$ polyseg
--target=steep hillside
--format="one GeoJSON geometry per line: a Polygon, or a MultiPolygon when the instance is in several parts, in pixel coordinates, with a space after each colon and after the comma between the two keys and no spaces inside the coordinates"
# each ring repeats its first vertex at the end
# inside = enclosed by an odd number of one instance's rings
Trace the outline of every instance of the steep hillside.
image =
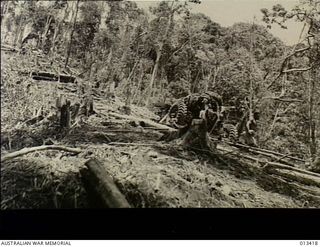
{"type": "Polygon", "coordinates": [[[148,207],[319,207],[320,191],[320,83],[320,13],[317,1],[301,1],[292,9],[286,9],[277,2],[260,11],[261,20],[252,19],[253,13],[241,22],[224,27],[201,12],[196,14],[191,8],[201,3],[202,9],[208,6],[206,1],[157,1],[149,8],[142,8],[134,1],[58,1],[1,1],[1,209],[34,208],[148,207]],[[269,29],[277,25],[286,30],[287,22],[296,23],[303,28],[296,31],[299,38],[293,46],[288,46],[271,34],[269,29]]]}
{"type": "MultiPolygon", "coordinates": [[[[320,177],[316,174],[298,174],[291,170],[267,167],[267,162],[276,159],[256,152],[252,150],[235,147],[223,141],[218,142],[217,149],[218,156],[182,146],[176,141],[169,142],[159,141],[164,131],[149,127],[142,122],[116,117],[125,115],[123,111],[125,105],[121,99],[117,98],[108,99],[102,95],[95,95],[94,100],[95,114],[82,120],[65,132],[59,131],[58,121],[43,121],[50,115],[50,111],[43,113],[46,118],[35,123],[16,117],[2,125],[1,136],[2,154],[3,158],[12,151],[44,144],[80,148],[82,153],[76,155],[60,151],[48,150],[33,152],[1,163],[1,209],[26,208],[77,208],[102,207],[94,196],[86,191],[80,171],[85,168],[85,162],[93,156],[103,163],[107,172],[113,179],[132,207],[295,207],[320,207],[320,177]],[[9,140],[11,150],[6,150],[9,140]]],[[[18,75],[14,81],[22,81],[18,84],[23,90],[28,82],[29,88],[36,87],[48,93],[52,91],[52,87],[59,87],[58,93],[76,98],[76,94],[72,92],[72,85],[55,82],[29,80],[18,75]]],[[[155,120],[159,117],[146,108],[132,105],[130,117],[155,120]]],[[[35,91],[28,92],[28,98],[41,100],[43,108],[52,101],[39,95],[39,90],[35,91]]],[[[3,91],[2,118],[14,113],[8,111],[11,107],[5,99],[9,91],[3,91]]],[[[9,59],[19,59],[11,54],[6,65],[10,65],[9,59]]],[[[4,66],[5,71],[11,67],[4,66]]],[[[18,67],[10,68],[15,71],[18,67]]]]}

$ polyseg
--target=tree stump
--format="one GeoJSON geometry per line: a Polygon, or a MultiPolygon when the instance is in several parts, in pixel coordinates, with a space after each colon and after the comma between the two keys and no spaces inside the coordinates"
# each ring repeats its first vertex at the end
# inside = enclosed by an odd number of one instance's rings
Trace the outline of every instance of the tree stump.
{"type": "Polygon", "coordinates": [[[170,131],[162,136],[159,141],[166,141],[168,142],[171,141],[179,139],[178,144],[187,147],[197,147],[205,151],[212,151],[216,148],[216,144],[210,140],[208,133],[207,125],[207,121],[204,119],[193,119],[190,126],[188,126],[184,128],[178,130],[170,131]]]}
{"type": "Polygon", "coordinates": [[[60,127],[63,128],[70,128],[71,123],[71,119],[70,108],[71,102],[68,100],[66,100],[62,105],[60,111],[60,127]]]}
{"type": "Polygon", "coordinates": [[[207,150],[211,150],[215,148],[215,146],[210,140],[208,136],[207,128],[207,124],[206,120],[202,119],[193,119],[190,127],[185,134],[181,137],[182,141],[181,144],[184,146],[198,146],[202,149],[207,150]]]}

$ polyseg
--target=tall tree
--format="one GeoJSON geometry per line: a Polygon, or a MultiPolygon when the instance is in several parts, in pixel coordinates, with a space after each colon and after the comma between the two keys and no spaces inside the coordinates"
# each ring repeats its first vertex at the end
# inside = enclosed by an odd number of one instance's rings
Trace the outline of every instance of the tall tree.
{"type": "MultiPolygon", "coordinates": [[[[146,106],[149,102],[150,98],[153,94],[154,84],[157,74],[159,70],[160,63],[160,59],[162,58],[165,45],[168,41],[170,32],[174,25],[174,18],[176,14],[189,14],[188,5],[188,1],[182,3],[178,1],[167,1],[169,2],[162,1],[156,8],[151,8],[151,12],[156,15],[156,19],[152,22],[155,24],[152,28],[154,33],[155,31],[157,34],[154,41],[157,42],[154,50],[155,54],[154,66],[152,72],[152,73],[147,91],[146,102],[146,106]]],[[[197,1],[189,1],[191,2],[200,3],[197,1]]]]}
{"type": "Polygon", "coordinates": [[[316,126],[320,124],[319,119],[317,121],[316,116],[315,107],[319,102],[315,96],[318,86],[316,81],[319,81],[320,55],[320,8],[319,1],[315,0],[305,0],[290,11],[285,10],[281,5],[275,5],[272,10],[262,9],[262,13],[264,14],[264,20],[270,29],[272,23],[278,23],[282,28],[286,28],[285,24],[287,20],[292,19],[303,23],[306,30],[304,37],[302,37],[304,32],[301,33],[299,42],[293,47],[291,52],[285,56],[281,64],[280,69],[276,77],[271,82],[268,87],[269,88],[276,86],[275,85],[283,75],[290,76],[295,80],[301,77],[303,83],[307,86],[308,90],[303,90],[303,94],[308,93],[304,97],[307,103],[307,107],[302,106],[299,108],[303,111],[307,108],[306,121],[308,128],[307,134],[309,147],[309,154],[311,159],[314,159],[317,152],[317,139],[316,126]]]}
{"type": "Polygon", "coordinates": [[[73,38],[73,32],[74,34],[77,18],[79,7],[80,0],[77,0],[76,5],[75,15],[74,17],[73,24],[70,35],[69,44],[67,48],[66,54],[66,58],[64,67],[67,68],[68,64],[71,51],[73,38]]]}

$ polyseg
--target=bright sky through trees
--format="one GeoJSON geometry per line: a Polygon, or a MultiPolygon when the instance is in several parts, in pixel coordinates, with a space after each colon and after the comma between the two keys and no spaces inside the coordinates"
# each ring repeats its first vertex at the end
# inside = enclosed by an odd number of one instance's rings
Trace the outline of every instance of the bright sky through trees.
{"type": "MultiPolygon", "coordinates": [[[[261,20],[262,18],[261,9],[266,8],[271,9],[273,5],[280,4],[288,10],[290,10],[299,2],[295,0],[202,0],[202,4],[192,4],[192,12],[200,12],[210,17],[213,21],[217,22],[223,26],[227,27],[232,25],[237,22],[252,22],[255,18],[255,23],[264,25],[261,20]]],[[[289,45],[292,45],[296,43],[299,35],[302,28],[302,24],[291,21],[287,23],[288,25],[288,29],[282,29],[275,24],[270,31],[274,35],[280,38],[284,42],[289,45]]],[[[147,8],[150,6],[154,6],[159,0],[151,0],[146,1],[144,0],[136,1],[140,7],[147,8]]]]}

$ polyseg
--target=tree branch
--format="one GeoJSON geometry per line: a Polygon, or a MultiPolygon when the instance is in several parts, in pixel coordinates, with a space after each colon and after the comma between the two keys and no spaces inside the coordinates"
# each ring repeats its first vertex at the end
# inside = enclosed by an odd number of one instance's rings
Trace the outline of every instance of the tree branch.
{"type": "Polygon", "coordinates": [[[299,42],[303,32],[306,24],[303,27],[301,31],[298,43],[294,46],[290,54],[285,57],[280,67],[280,71],[278,74],[267,87],[267,89],[270,89],[273,85],[279,78],[279,77],[285,73],[289,72],[293,72],[289,70],[287,70],[287,72],[284,69],[287,62],[290,58],[298,53],[306,51],[310,49],[311,47],[311,45],[310,38],[314,36],[314,35],[310,33],[311,31],[312,25],[312,21],[309,26],[308,32],[307,30],[308,36],[303,40],[307,40],[308,44],[308,46],[307,47],[296,50],[297,44],[302,42],[303,41],[299,42]]]}
{"type": "Polygon", "coordinates": [[[301,72],[311,70],[312,69],[311,65],[310,67],[304,68],[295,68],[282,71],[282,73],[299,72],[300,70],[301,72]]]}
{"type": "Polygon", "coordinates": [[[3,162],[20,156],[33,152],[37,151],[50,150],[57,150],[75,153],[77,154],[82,152],[82,150],[81,149],[71,148],[63,146],[51,145],[42,145],[44,146],[40,146],[28,148],[24,148],[20,150],[4,155],[1,158],[1,162],[3,162]]]}

